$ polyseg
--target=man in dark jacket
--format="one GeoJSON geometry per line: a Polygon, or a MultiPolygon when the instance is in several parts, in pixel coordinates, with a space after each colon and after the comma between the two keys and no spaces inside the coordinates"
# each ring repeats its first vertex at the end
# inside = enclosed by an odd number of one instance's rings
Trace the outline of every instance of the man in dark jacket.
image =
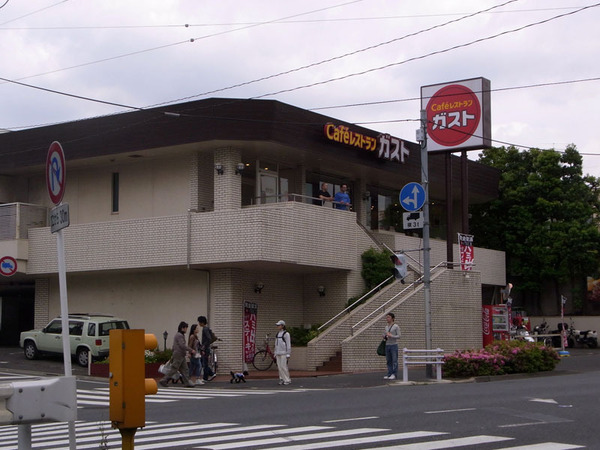
{"type": "Polygon", "coordinates": [[[199,316],[197,320],[199,325],[202,329],[201,338],[202,364],[203,370],[203,381],[210,381],[214,379],[216,375],[209,366],[208,361],[211,353],[212,333],[210,329],[207,324],[207,318],[204,316],[199,316]]]}

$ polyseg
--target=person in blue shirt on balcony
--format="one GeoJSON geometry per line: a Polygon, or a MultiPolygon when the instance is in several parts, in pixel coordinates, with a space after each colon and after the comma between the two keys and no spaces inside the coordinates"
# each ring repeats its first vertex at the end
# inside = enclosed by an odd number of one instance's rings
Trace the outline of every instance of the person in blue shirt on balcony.
{"type": "Polygon", "coordinates": [[[347,183],[343,183],[340,187],[340,191],[335,194],[334,199],[334,208],[342,210],[348,210],[351,205],[351,200],[349,194],[347,193],[348,187],[347,183]]]}

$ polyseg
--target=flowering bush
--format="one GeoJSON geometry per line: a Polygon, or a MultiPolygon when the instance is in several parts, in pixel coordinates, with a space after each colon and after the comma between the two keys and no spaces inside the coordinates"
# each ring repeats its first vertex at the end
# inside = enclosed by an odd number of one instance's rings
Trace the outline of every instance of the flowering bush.
{"type": "Polygon", "coordinates": [[[542,371],[550,371],[554,369],[560,359],[558,354],[553,348],[544,346],[540,343],[534,343],[517,340],[510,341],[496,341],[480,350],[457,351],[444,357],[443,373],[445,377],[453,378],[492,375],[498,375],[514,373],[532,373],[542,371]]]}

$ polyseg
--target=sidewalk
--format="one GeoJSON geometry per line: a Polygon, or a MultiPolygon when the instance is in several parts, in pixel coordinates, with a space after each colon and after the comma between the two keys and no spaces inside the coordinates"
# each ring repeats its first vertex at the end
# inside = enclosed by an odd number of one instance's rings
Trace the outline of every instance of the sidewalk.
{"type": "MultiPolygon", "coordinates": [[[[402,370],[399,370],[399,380],[390,381],[384,380],[385,371],[352,373],[313,371],[290,371],[293,387],[301,387],[314,389],[371,387],[402,384],[402,370]]],[[[490,377],[480,377],[458,380],[445,380],[441,382],[482,382],[499,381],[507,379],[568,375],[575,373],[600,371],[600,349],[575,348],[570,350],[570,356],[562,358],[555,370],[551,372],[542,372],[531,374],[519,374],[490,377]]],[[[22,349],[11,347],[0,347],[0,372],[10,372],[44,376],[59,376],[64,374],[63,368],[62,357],[47,358],[31,361],[24,358],[22,349]]],[[[230,383],[231,376],[227,373],[218,374],[216,378],[208,384],[220,387],[234,387],[238,386],[255,387],[277,386],[278,374],[277,369],[260,372],[255,370],[249,372],[246,383],[230,383]]],[[[435,379],[427,379],[425,367],[410,367],[408,371],[408,384],[436,384],[435,379]]],[[[82,378],[87,378],[87,369],[73,363],[73,375],[82,378]]]]}

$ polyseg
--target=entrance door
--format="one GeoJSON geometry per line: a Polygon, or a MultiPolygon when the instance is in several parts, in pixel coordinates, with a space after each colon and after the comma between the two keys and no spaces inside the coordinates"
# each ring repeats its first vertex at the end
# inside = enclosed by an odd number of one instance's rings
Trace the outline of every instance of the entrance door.
{"type": "Polygon", "coordinates": [[[258,195],[261,204],[268,203],[277,203],[278,201],[279,190],[278,187],[278,177],[277,173],[270,171],[259,170],[259,184],[258,188],[259,192],[258,195]]]}

